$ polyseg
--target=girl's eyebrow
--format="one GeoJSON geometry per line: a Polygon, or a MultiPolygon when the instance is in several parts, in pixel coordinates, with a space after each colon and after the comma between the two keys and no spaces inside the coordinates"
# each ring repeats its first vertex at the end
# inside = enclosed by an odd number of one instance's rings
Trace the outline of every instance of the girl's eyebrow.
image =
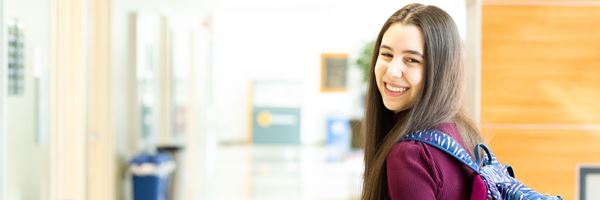
{"type": "MultiPolygon", "coordinates": [[[[415,55],[422,57],[424,55],[420,52],[415,50],[405,50],[401,52],[415,55]]],[[[383,45],[384,44],[380,45],[380,49],[387,49],[393,51],[393,48],[389,47],[391,46],[383,45]]]]}
{"type": "Polygon", "coordinates": [[[418,52],[420,51],[412,50],[404,50],[403,53],[413,54],[414,55],[418,56],[423,57],[422,53],[418,52]]]}
{"type": "Polygon", "coordinates": [[[386,45],[382,44],[381,43],[380,48],[385,49],[393,50],[394,49],[386,45]]]}

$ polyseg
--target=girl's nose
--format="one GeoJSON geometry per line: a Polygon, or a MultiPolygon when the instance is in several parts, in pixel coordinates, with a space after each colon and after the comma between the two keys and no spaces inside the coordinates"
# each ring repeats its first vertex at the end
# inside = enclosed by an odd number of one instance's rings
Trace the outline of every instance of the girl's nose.
{"type": "Polygon", "coordinates": [[[402,77],[404,68],[405,68],[404,63],[399,60],[394,59],[390,64],[388,68],[386,73],[394,78],[398,78],[402,77]]]}

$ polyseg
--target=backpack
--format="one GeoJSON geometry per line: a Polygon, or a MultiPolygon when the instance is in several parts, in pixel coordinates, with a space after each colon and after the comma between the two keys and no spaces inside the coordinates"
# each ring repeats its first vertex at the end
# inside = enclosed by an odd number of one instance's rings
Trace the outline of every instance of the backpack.
{"type": "Polygon", "coordinates": [[[483,144],[476,145],[474,152],[476,160],[473,160],[470,155],[462,147],[457,141],[445,133],[436,129],[429,129],[427,130],[414,132],[403,137],[400,141],[407,141],[409,140],[422,142],[437,148],[445,152],[458,160],[476,172],[483,181],[486,187],[488,200],[510,200],[514,199],[531,200],[562,200],[561,196],[551,196],[541,194],[527,187],[515,178],[514,173],[511,166],[499,163],[496,158],[491,152],[487,146],[483,144]],[[480,158],[480,148],[485,154],[482,161],[480,158]]]}

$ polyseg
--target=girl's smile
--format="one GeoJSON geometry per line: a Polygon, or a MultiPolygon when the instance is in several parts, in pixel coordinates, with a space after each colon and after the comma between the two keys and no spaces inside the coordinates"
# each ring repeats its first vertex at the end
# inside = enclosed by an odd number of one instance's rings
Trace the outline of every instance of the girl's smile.
{"type": "Polygon", "coordinates": [[[386,95],[394,97],[400,96],[405,94],[410,88],[408,87],[401,86],[396,84],[388,83],[384,82],[385,86],[385,91],[386,95]]]}

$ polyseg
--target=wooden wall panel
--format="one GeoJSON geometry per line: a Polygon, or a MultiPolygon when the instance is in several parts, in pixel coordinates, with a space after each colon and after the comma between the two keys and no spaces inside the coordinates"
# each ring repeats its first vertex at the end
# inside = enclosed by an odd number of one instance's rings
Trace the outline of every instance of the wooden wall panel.
{"type": "Polygon", "coordinates": [[[600,6],[536,6],[484,5],[482,15],[482,123],[600,123],[600,103],[596,103],[600,97],[600,19],[600,6]]]}
{"type": "Polygon", "coordinates": [[[513,166],[517,177],[527,185],[541,192],[560,194],[566,199],[576,199],[576,172],[578,164],[587,163],[600,164],[600,102],[600,42],[600,3],[587,4],[579,2],[571,4],[567,1],[553,1],[549,5],[543,1],[496,1],[492,3],[484,1],[482,12],[482,94],[481,120],[484,136],[500,161],[513,166]]]}
{"type": "Polygon", "coordinates": [[[593,131],[571,130],[547,130],[501,129],[491,130],[493,129],[483,129],[486,134],[491,135],[491,142],[489,143],[494,153],[501,163],[506,163],[512,166],[515,172],[515,176],[526,185],[542,193],[560,194],[565,200],[570,199],[575,199],[577,188],[576,182],[577,166],[584,163],[600,163],[600,130],[593,131]]]}

